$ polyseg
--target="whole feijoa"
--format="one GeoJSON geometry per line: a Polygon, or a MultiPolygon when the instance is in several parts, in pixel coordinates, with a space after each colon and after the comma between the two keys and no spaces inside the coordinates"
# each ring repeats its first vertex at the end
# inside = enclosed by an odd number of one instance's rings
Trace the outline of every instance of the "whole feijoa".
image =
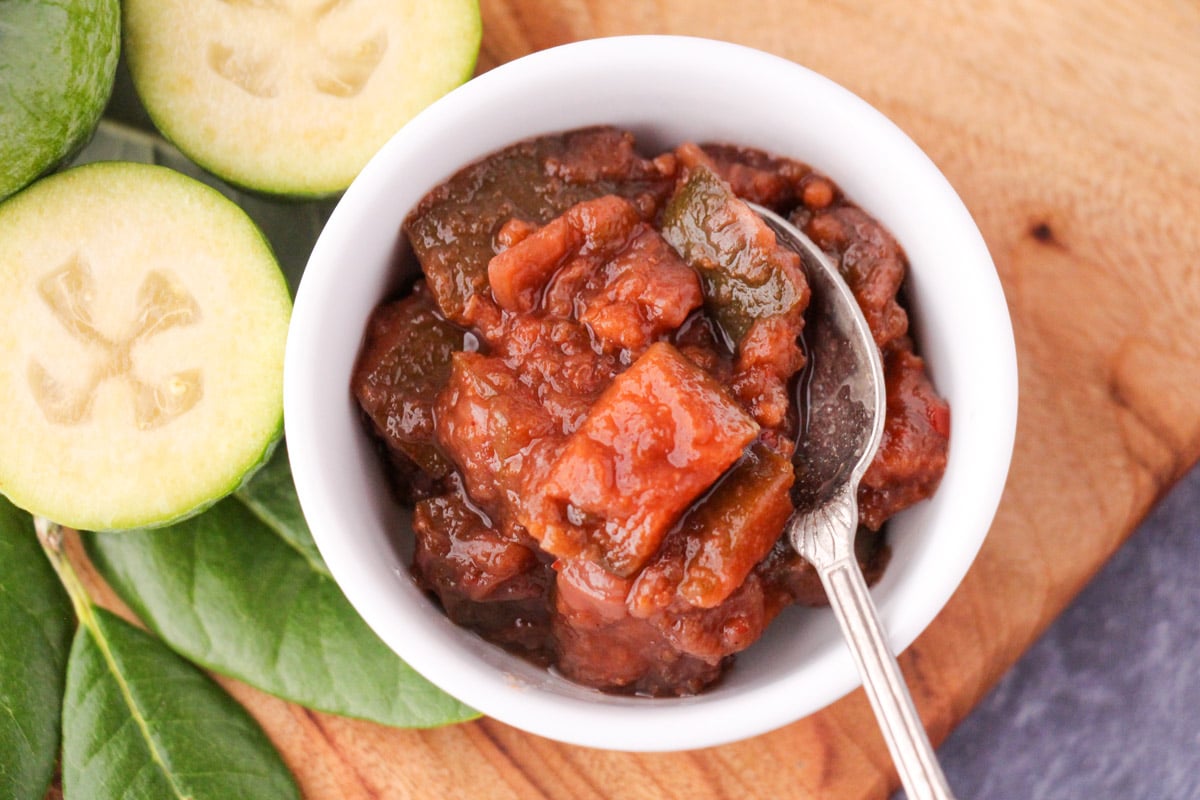
{"type": "Polygon", "coordinates": [[[73,156],[91,138],[111,94],[120,50],[120,9],[118,0],[3,0],[0,4],[0,201],[73,156]]]}

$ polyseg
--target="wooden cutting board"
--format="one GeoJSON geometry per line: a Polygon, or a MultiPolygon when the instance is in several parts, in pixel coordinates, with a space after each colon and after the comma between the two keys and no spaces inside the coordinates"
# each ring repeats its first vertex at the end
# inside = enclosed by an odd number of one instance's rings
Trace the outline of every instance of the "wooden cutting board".
{"type": "MultiPolygon", "coordinates": [[[[1200,455],[1200,138],[1200,5],[1182,0],[1012,0],[1005,2],[735,0],[483,0],[484,39],[479,71],[539,49],[577,39],[628,33],[676,33],[722,38],[774,52],[821,72],[866,98],[904,128],[943,170],[975,216],[996,261],[1013,316],[1021,374],[1021,409],[1012,471],[996,522],[973,568],[946,609],[900,660],[934,741],[941,741],[1125,539],[1155,501],[1200,455]]],[[[818,714],[756,739],[699,752],[646,755],[604,752],[552,743],[489,720],[427,732],[404,731],[313,713],[229,681],[222,681],[262,722],[312,800],[375,798],[625,800],[767,798],[886,798],[897,780],[861,689],[818,714]]],[[[103,601],[119,604],[92,574],[90,581],[103,601]]]]}

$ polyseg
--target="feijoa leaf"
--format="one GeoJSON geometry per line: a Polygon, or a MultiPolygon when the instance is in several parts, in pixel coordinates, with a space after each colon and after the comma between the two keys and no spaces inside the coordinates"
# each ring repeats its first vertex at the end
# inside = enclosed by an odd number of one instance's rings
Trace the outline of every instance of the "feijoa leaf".
{"type": "Polygon", "coordinates": [[[79,626],[71,651],[63,713],[63,787],[65,797],[99,800],[161,800],[165,798],[204,800],[299,798],[299,792],[284,762],[253,718],[212,679],[151,636],[101,608],[91,607],[87,623],[79,626]]]}
{"type": "Polygon", "coordinates": [[[39,546],[31,516],[12,505],[0,495],[0,693],[0,797],[16,800],[39,800],[44,797],[58,756],[63,692],[74,617],[69,599],[39,546]]]}
{"type": "Polygon", "coordinates": [[[470,719],[477,714],[420,677],[379,640],[352,608],[317,556],[292,488],[285,455],[281,453],[242,490],[202,514],[164,529],[86,535],[85,542],[96,567],[146,624],[176,651],[198,664],[309,708],[401,727],[428,727],[470,719]]]}
{"type": "Polygon", "coordinates": [[[308,527],[300,507],[295,490],[286,449],[284,441],[270,460],[237,493],[238,498],[280,537],[306,559],[314,571],[326,575],[330,575],[308,527]]]}

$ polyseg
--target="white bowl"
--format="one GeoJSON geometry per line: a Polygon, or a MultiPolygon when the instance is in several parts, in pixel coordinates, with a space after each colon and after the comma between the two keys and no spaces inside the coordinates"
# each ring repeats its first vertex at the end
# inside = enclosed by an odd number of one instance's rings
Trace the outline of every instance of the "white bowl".
{"type": "Polygon", "coordinates": [[[556,740],[618,750],[653,751],[699,748],[753,736],[809,715],[855,688],[860,681],[829,609],[788,609],[718,684],[697,697],[655,700],[604,695],[527,664],[449,622],[409,578],[409,517],[390,500],[376,451],[365,434],[349,386],[368,314],[400,280],[395,262],[404,217],[425,193],[465,165],[520,139],[603,122],[632,130],[647,153],[687,140],[737,143],[796,158],[825,173],[897,237],[911,261],[908,289],[918,346],[953,413],[949,465],[935,497],[903,513],[891,522],[892,561],[873,594],[895,651],[904,650],[938,613],[962,579],[988,531],[1004,485],[1015,431],[1017,382],[1012,330],[1002,290],[982,237],[954,190],[925,154],[886,117],[840,86],[792,62],[741,46],[685,37],[639,36],[584,41],[533,54],[479,76],[429,107],[394,136],[370,162],[339,203],[311,254],[296,300],[285,365],[285,418],[290,457],[302,507],[324,559],[349,600],[378,635],[411,666],[452,695],[502,722],[556,740]]]}

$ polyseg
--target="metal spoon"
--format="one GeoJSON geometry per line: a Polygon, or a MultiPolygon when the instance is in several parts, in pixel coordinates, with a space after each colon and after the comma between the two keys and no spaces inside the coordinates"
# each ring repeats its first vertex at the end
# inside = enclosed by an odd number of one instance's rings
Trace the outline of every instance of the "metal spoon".
{"type": "Polygon", "coordinates": [[[895,659],[885,639],[879,617],[854,554],[854,539],[858,524],[857,488],[881,441],[885,414],[885,386],[880,356],[867,323],[850,290],[831,261],[804,233],[770,210],[751,204],[775,232],[781,244],[798,252],[812,291],[805,330],[811,368],[807,386],[806,430],[796,450],[797,484],[793,492],[796,507],[786,529],[792,547],[817,570],[858,668],[862,681],[909,800],[954,800],[895,659]]]}

